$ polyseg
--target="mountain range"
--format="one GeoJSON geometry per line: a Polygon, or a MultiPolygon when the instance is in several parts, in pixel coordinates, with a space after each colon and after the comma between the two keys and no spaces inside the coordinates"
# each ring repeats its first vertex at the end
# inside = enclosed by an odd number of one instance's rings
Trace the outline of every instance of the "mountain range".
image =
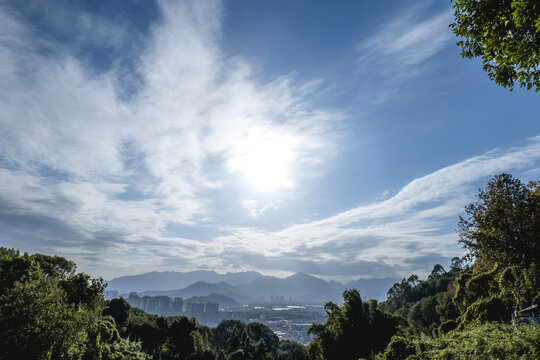
{"type": "Polygon", "coordinates": [[[135,291],[141,296],[148,295],[152,296],[161,295],[167,295],[171,297],[181,297],[185,299],[196,297],[215,296],[220,295],[228,298],[227,302],[250,303],[266,302],[285,303],[322,304],[328,301],[342,302],[341,294],[346,289],[355,288],[359,290],[363,298],[368,299],[374,298],[381,301],[386,299],[386,293],[391,286],[401,279],[395,278],[361,279],[344,284],[334,281],[328,281],[303,273],[297,273],[286,278],[280,278],[269,276],[265,276],[257,272],[244,272],[220,274],[214,271],[199,270],[190,272],[151,272],[138,275],[118,277],[108,282],[107,290],[115,290],[125,296],[130,292],[135,291]]]}
{"type": "Polygon", "coordinates": [[[181,289],[200,281],[212,283],[226,282],[234,286],[249,283],[264,276],[257,272],[244,272],[220,274],[214,271],[200,270],[188,272],[175,272],[171,271],[165,272],[152,272],[129,276],[124,276],[113,279],[108,282],[108,290],[116,290],[123,294],[131,291],[140,292],[147,291],[166,290],[181,289]]]}

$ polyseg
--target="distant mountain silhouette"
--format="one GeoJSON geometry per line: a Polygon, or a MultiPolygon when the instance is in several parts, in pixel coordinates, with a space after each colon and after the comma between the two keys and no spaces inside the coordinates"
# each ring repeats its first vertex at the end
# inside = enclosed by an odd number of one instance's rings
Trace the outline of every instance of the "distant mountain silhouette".
{"type": "Polygon", "coordinates": [[[247,294],[253,294],[254,300],[263,301],[270,301],[272,296],[283,296],[286,303],[292,299],[293,302],[314,303],[323,303],[327,301],[339,301],[344,287],[340,284],[336,282],[330,283],[316,277],[302,273],[298,273],[284,279],[273,277],[264,277],[256,280],[251,283],[237,286],[247,294]]]}
{"type": "Polygon", "coordinates": [[[233,299],[236,301],[241,301],[245,302],[250,300],[249,296],[248,296],[239,289],[223,281],[215,284],[202,281],[198,281],[193,284],[183,289],[171,290],[167,290],[147,291],[140,293],[140,296],[149,295],[149,296],[166,295],[172,297],[181,297],[184,299],[191,297],[202,296],[208,296],[211,294],[219,294],[233,299]]]}
{"type": "Polygon", "coordinates": [[[220,308],[238,307],[241,304],[229,297],[219,294],[211,294],[207,296],[197,296],[188,298],[184,300],[184,303],[190,302],[195,303],[208,303],[206,302],[218,303],[220,308]]]}
{"type": "Polygon", "coordinates": [[[257,272],[244,272],[220,274],[214,271],[201,270],[189,272],[154,272],[131,276],[125,276],[113,279],[108,284],[107,290],[117,290],[121,294],[127,294],[132,291],[138,292],[140,296],[148,295],[152,296],[165,295],[187,299],[193,297],[206,297],[212,294],[225,296],[239,303],[270,302],[287,304],[291,302],[296,303],[305,303],[322,304],[328,301],[341,302],[344,289],[355,288],[359,290],[363,298],[368,299],[374,298],[380,301],[385,300],[387,291],[396,282],[400,282],[399,278],[361,279],[344,284],[334,281],[328,281],[303,273],[297,273],[286,278],[264,276],[257,272]]]}
{"type": "Polygon", "coordinates": [[[153,272],[129,276],[124,276],[112,279],[108,283],[107,290],[116,290],[120,293],[128,293],[132,291],[139,292],[147,291],[168,290],[183,289],[198,281],[202,281],[210,283],[217,283],[224,281],[234,286],[249,283],[264,276],[257,272],[244,272],[220,274],[214,271],[199,270],[190,272],[153,272]]]}

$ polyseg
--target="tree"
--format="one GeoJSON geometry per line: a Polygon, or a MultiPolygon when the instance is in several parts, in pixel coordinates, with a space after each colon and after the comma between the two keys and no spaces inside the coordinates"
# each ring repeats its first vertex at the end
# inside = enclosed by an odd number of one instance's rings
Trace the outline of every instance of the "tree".
{"type": "Polygon", "coordinates": [[[307,360],[308,358],[306,348],[300,344],[292,341],[286,340],[282,340],[279,344],[279,355],[278,360],[307,360]]]}
{"type": "Polygon", "coordinates": [[[167,338],[165,343],[163,346],[164,350],[163,353],[165,359],[182,359],[189,360],[195,351],[195,342],[192,333],[197,330],[197,325],[194,319],[189,319],[186,317],[182,316],[174,319],[171,323],[167,332],[167,338]]]}
{"type": "Polygon", "coordinates": [[[12,287],[0,296],[0,355],[0,359],[78,359],[84,354],[89,330],[96,324],[99,316],[98,311],[84,307],[80,307],[67,301],[67,294],[55,280],[41,275],[23,282],[16,281],[12,287]]]}
{"type": "Polygon", "coordinates": [[[62,257],[39,254],[30,255],[26,253],[21,255],[19,251],[0,247],[0,359],[77,359],[92,360],[147,359],[146,355],[140,351],[141,345],[119,336],[114,320],[110,317],[101,317],[104,304],[102,293],[104,287],[102,279],[91,279],[89,275],[75,272],[76,267],[74,263],[62,257]]]}
{"type": "Polygon", "coordinates": [[[107,306],[103,311],[103,315],[109,315],[113,317],[115,321],[119,326],[123,326],[128,319],[129,313],[131,307],[127,301],[122,297],[120,298],[116,298],[108,301],[107,306]]]}
{"type": "Polygon", "coordinates": [[[378,309],[376,299],[368,302],[361,301],[360,293],[355,289],[343,291],[344,305],[340,307],[333,303],[328,303],[324,306],[328,316],[325,324],[313,324],[308,332],[317,335],[308,350],[311,358],[333,360],[355,360],[361,357],[367,357],[385,348],[391,337],[398,331],[398,320],[390,314],[378,309]]]}
{"type": "Polygon", "coordinates": [[[499,174],[489,181],[485,189],[480,189],[477,196],[479,200],[466,206],[467,219],[460,217],[459,225],[459,241],[469,252],[469,257],[474,257],[485,263],[490,264],[497,262],[506,266],[515,265],[522,267],[527,267],[537,261],[540,250],[540,201],[539,182],[532,182],[526,186],[519,180],[508,174],[499,174]]]}
{"type": "Polygon", "coordinates": [[[452,0],[453,4],[455,22],[450,25],[456,35],[465,39],[457,43],[462,49],[461,55],[465,58],[482,57],[483,67],[491,79],[501,86],[513,89],[515,82],[528,89],[535,87],[536,92],[540,90],[540,5],[538,0],[452,0]]]}
{"type": "Polygon", "coordinates": [[[248,335],[253,341],[258,342],[269,352],[276,358],[278,352],[278,348],[282,348],[281,347],[278,336],[267,326],[256,322],[248,323],[247,327],[248,335]]]}

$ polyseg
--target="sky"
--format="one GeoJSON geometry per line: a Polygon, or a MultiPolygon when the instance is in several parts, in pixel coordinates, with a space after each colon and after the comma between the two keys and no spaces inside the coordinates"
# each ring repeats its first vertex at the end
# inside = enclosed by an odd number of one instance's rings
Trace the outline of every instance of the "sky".
{"type": "Polygon", "coordinates": [[[43,1],[0,0],[0,245],[33,253],[57,254],[76,261],[79,270],[107,279],[152,271],[214,270],[219,272],[255,270],[268,275],[285,276],[298,272],[340,281],[363,278],[428,274],[437,262],[446,267],[451,257],[464,255],[455,229],[466,204],[475,200],[475,194],[492,176],[506,171],[525,182],[540,179],[540,101],[537,93],[518,88],[511,92],[494,84],[482,70],[481,61],[462,59],[450,27],[453,15],[450,2],[281,0],[43,1]]]}

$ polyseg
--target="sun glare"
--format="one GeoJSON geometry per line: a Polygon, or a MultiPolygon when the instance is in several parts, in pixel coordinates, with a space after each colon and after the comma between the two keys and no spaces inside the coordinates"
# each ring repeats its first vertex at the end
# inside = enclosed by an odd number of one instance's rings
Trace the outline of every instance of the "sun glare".
{"type": "Polygon", "coordinates": [[[229,162],[229,168],[233,171],[240,171],[244,173],[248,181],[255,188],[260,191],[268,191],[280,187],[292,187],[293,184],[290,178],[290,166],[294,159],[294,142],[291,136],[283,134],[266,134],[260,131],[256,131],[249,134],[237,147],[234,156],[229,162]]]}

